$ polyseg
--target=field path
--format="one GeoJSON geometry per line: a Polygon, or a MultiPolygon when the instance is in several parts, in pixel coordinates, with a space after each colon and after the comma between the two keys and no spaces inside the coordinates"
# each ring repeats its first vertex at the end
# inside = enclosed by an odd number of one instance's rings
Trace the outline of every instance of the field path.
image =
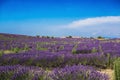
{"type": "Polygon", "coordinates": [[[114,80],[114,71],[110,69],[103,69],[99,72],[102,73],[104,73],[108,75],[109,76],[109,80],[114,80]]]}

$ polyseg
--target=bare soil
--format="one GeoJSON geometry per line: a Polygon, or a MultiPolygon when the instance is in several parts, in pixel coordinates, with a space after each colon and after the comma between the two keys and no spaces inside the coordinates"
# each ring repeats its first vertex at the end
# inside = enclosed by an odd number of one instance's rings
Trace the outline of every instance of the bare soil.
{"type": "Polygon", "coordinates": [[[102,69],[102,70],[98,72],[106,74],[109,76],[109,80],[114,80],[114,70],[110,69],[102,69]]]}

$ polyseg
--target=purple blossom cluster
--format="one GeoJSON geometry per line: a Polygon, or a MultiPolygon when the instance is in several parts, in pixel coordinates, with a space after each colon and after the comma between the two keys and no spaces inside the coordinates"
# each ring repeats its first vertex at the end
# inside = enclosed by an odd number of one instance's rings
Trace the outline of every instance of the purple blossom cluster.
{"type": "Polygon", "coordinates": [[[79,65],[77,67],[76,65],[72,66],[67,66],[61,69],[57,68],[53,70],[52,70],[49,72],[37,67],[27,67],[19,65],[16,65],[12,66],[0,66],[0,80],[75,80],[73,79],[77,80],[81,80],[79,79],[86,80],[106,80],[110,79],[106,76],[108,75],[102,74],[98,72],[94,69],[91,67],[79,65]]]}
{"type": "Polygon", "coordinates": [[[1,56],[0,61],[0,65],[17,65],[17,64],[29,66],[38,66],[44,68],[50,68],[61,67],[65,67],[67,65],[76,65],[74,64],[79,65],[77,64],[88,65],[93,66],[101,68],[106,68],[108,63],[108,59],[110,59],[105,56],[106,55],[101,55],[100,53],[88,54],[77,54],[73,55],[75,54],[63,53],[53,53],[41,51],[36,51],[36,54],[34,51],[33,53],[31,52],[22,53],[14,54],[5,54],[1,56]]]}
{"type": "Polygon", "coordinates": [[[120,57],[120,39],[111,39],[99,40],[91,38],[60,38],[40,37],[36,37],[20,35],[0,34],[0,80],[81,80],[108,80],[108,79],[107,75],[99,73],[95,68],[103,68],[113,68],[113,63],[116,58],[120,57]],[[10,51],[12,53],[5,53],[6,50],[10,51]],[[92,66],[93,67],[88,67],[88,66],[92,66]]]}
{"type": "Polygon", "coordinates": [[[44,77],[45,73],[46,72],[42,69],[37,67],[32,67],[34,66],[30,67],[32,66],[27,67],[19,65],[15,65],[13,66],[0,66],[0,80],[34,80],[35,75],[38,74],[40,75],[38,76],[44,77]],[[38,71],[40,72],[35,72],[38,71]]]}
{"type": "Polygon", "coordinates": [[[53,79],[54,80],[81,80],[79,79],[84,80],[108,80],[109,79],[107,75],[103,74],[102,74],[98,72],[94,69],[91,67],[79,65],[76,66],[76,65],[72,66],[66,66],[65,68],[59,69],[54,69],[52,74],[51,75],[53,79]]]}

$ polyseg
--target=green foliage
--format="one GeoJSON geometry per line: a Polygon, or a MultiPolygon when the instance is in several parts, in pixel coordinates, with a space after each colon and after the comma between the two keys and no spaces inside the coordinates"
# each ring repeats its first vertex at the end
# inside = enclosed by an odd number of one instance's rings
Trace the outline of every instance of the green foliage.
{"type": "Polygon", "coordinates": [[[15,53],[18,53],[20,50],[21,49],[17,47],[15,48],[10,49],[15,53]]]}
{"type": "Polygon", "coordinates": [[[47,51],[46,50],[48,49],[46,48],[38,47],[37,50],[47,51]]]}
{"type": "Polygon", "coordinates": [[[96,37],[99,39],[105,39],[101,36],[96,37]]]}
{"type": "Polygon", "coordinates": [[[64,49],[64,46],[62,44],[59,49],[62,50],[64,49]]]}
{"type": "Polygon", "coordinates": [[[27,44],[25,44],[24,49],[26,52],[27,50],[28,52],[29,48],[27,44]]]}
{"type": "Polygon", "coordinates": [[[72,36],[68,36],[65,38],[72,38],[72,36]]]}
{"type": "Polygon", "coordinates": [[[76,49],[78,45],[76,43],[72,50],[72,53],[75,54],[76,54],[77,50],[76,49]]]}
{"type": "Polygon", "coordinates": [[[120,80],[120,58],[119,58],[115,60],[114,65],[114,72],[115,80],[120,80]]]}
{"type": "Polygon", "coordinates": [[[35,77],[36,78],[31,80],[54,80],[52,79],[47,75],[49,74],[40,75],[42,74],[36,74],[34,75],[35,77]]]}
{"type": "Polygon", "coordinates": [[[74,54],[76,54],[76,49],[74,47],[72,50],[73,55],[74,54]]]}
{"type": "Polygon", "coordinates": [[[6,71],[0,73],[0,80],[11,80],[12,76],[13,76],[13,72],[4,72],[6,71]]]}
{"type": "Polygon", "coordinates": [[[91,52],[94,53],[98,52],[96,51],[98,50],[94,47],[93,47],[91,52]]]}
{"type": "Polygon", "coordinates": [[[40,36],[38,35],[35,36],[38,38],[40,38],[40,36]]]}
{"type": "Polygon", "coordinates": [[[4,71],[0,73],[0,80],[32,80],[33,77],[32,74],[28,73],[30,72],[18,71],[4,71]]]}
{"type": "Polygon", "coordinates": [[[54,36],[50,37],[53,39],[54,39],[54,36]]]}
{"type": "Polygon", "coordinates": [[[1,57],[4,53],[4,51],[2,50],[0,50],[0,55],[1,57]]]}
{"type": "Polygon", "coordinates": [[[44,76],[38,76],[38,80],[44,80],[44,76]]]}
{"type": "Polygon", "coordinates": [[[51,38],[48,36],[46,36],[46,38],[51,38]]]}
{"type": "Polygon", "coordinates": [[[36,49],[39,50],[46,51],[48,49],[46,48],[41,47],[38,43],[36,49]]]}
{"type": "Polygon", "coordinates": [[[29,74],[29,72],[24,72],[24,75],[23,72],[20,72],[16,73],[16,75],[15,80],[32,80],[32,75],[29,74]],[[18,75],[17,76],[17,74],[18,74],[18,75]]]}
{"type": "Polygon", "coordinates": [[[108,52],[107,56],[108,60],[107,66],[110,67],[111,61],[110,54],[108,52]]]}

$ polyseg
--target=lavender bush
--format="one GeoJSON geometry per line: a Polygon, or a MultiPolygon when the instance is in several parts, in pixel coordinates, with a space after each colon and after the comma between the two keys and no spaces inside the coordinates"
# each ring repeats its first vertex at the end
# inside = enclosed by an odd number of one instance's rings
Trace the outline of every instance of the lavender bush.
{"type": "MultiPolygon", "coordinates": [[[[96,71],[95,68],[103,69],[109,68],[113,68],[114,61],[118,58],[120,57],[120,39],[109,39],[99,40],[92,38],[59,38],[37,37],[20,35],[2,34],[0,34],[0,80],[81,80],[79,79],[86,80],[108,80],[107,76],[96,71]],[[12,53],[6,53],[6,50],[10,52],[12,53]],[[93,68],[89,67],[87,66],[90,66],[95,67],[93,68]]],[[[118,67],[117,70],[118,72],[118,67]]]]}
{"type": "Polygon", "coordinates": [[[55,80],[108,80],[108,79],[107,75],[103,74],[101,74],[95,70],[91,67],[79,65],[78,66],[74,65],[75,66],[66,66],[65,68],[59,69],[54,69],[53,73],[51,75],[52,79],[55,80]]]}

